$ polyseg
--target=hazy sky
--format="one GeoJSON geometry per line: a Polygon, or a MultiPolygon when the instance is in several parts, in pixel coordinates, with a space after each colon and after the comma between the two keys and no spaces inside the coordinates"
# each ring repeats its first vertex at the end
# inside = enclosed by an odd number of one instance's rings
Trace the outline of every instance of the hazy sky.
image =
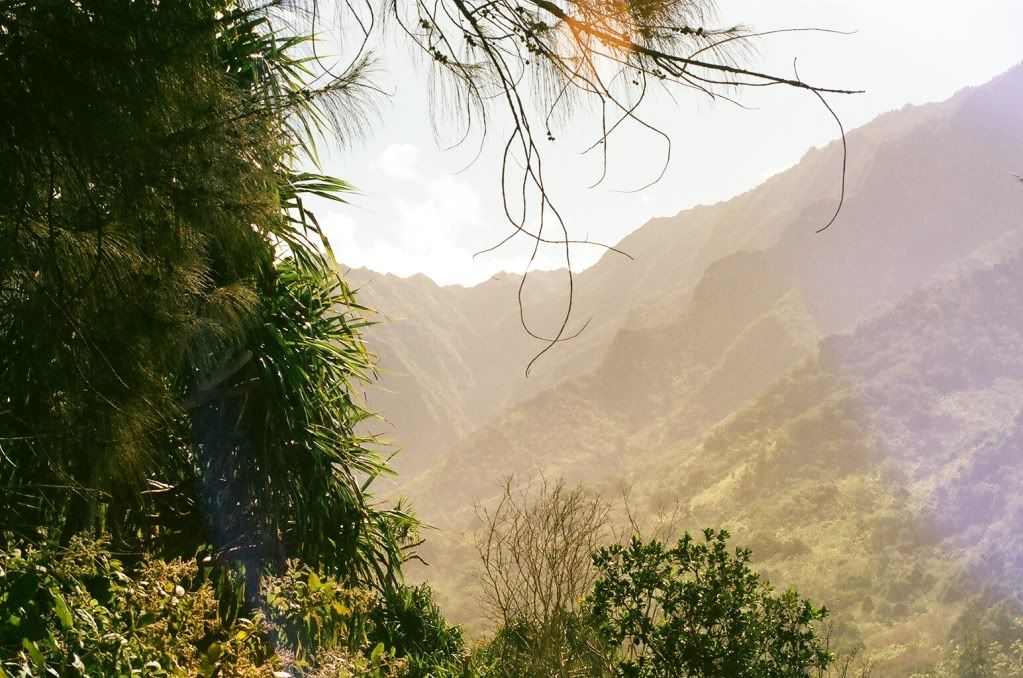
{"type": "MultiPolygon", "coordinates": [[[[428,69],[396,35],[378,47],[379,71],[375,81],[394,96],[381,100],[379,115],[363,142],[324,150],[326,170],[354,183],[362,193],[349,206],[318,206],[318,212],[341,262],[405,276],[421,272],[441,283],[475,284],[501,270],[521,271],[526,263],[525,243],[513,244],[474,260],[471,254],[504,238],[509,228],[500,205],[498,149],[505,139],[493,134],[482,157],[466,169],[477,147],[441,151],[430,127],[428,69]]],[[[680,90],[675,103],[665,96],[650,101],[645,114],[673,139],[673,159],[662,182],[639,193],[626,193],[655,177],[663,161],[664,145],[653,136],[630,129],[611,141],[612,167],[608,180],[599,188],[587,189],[600,173],[599,156],[578,154],[597,135],[594,113],[581,112],[570,119],[553,144],[543,143],[546,174],[557,204],[573,236],[614,243],[654,216],[672,215],[693,205],[714,203],[750,189],[769,176],[797,162],[809,148],[826,144],[839,134],[834,122],[810,93],[768,87],[739,96],[750,111],[680,90]]],[[[830,98],[847,128],[859,127],[885,111],[946,98],[965,86],[981,84],[1023,60],[1023,0],[720,0],[720,24],[741,23],[757,30],[813,26],[858,32],[851,36],[805,33],[772,36],[760,40],[750,67],[789,76],[796,56],[802,80],[826,86],[866,90],[865,94],[830,98]]],[[[572,252],[576,267],[592,264],[602,252],[596,248],[579,247],[572,252]]],[[[562,266],[564,256],[554,247],[540,259],[539,267],[562,266]]]]}

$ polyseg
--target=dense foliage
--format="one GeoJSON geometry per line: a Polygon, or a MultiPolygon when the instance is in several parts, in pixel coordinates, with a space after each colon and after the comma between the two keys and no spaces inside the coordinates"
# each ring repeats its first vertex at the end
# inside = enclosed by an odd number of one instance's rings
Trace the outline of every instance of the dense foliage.
{"type": "Polygon", "coordinates": [[[0,341],[6,350],[0,372],[3,508],[11,516],[5,526],[29,537],[38,524],[58,529],[65,544],[76,533],[107,531],[118,546],[175,558],[209,543],[218,559],[256,570],[297,557],[350,580],[371,583],[395,578],[403,541],[415,524],[404,512],[376,509],[365,489],[387,467],[353,432],[365,413],[351,396],[372,366],[357,331],[365,323],[301,199],[304,193],[342,199],[346,183],[296,169],[315,141],[315,129],[338,129],[340,112],[356,118],[361,66],[313,88],[306,85],[305,37],[279,33],[268,10],[224,2],[115,2],[6,2],[0,12],[0,77],[6,86],[1,116],[0,232],[6,245],[0,258],[0,341]]]}
{"type": "Polygon", "coordinates": [[[6,244],[0,255],[0,514],[4,515],[0,600],[4,627],[0,659],[15,673],[242,675],[278,665],[332,675],[406,666],[378,643],[368,650],[369,613],[381,615],[375,592],[395,589],[417,523],[402,506],[378,506],[369,486],[388,466],[355,431],[366,415],[355,395],[374,367],[358,331],[367,324],[303,199],[310,194],[343,202],[348,184],[307,170],[319,133],[344,134],[361,115],[363,61],[325,80],[311,78],[306,36],[282,32],[289,22],[274,6],[211,0],[68,2],[0,2],[0,158],[0,235],[6,244]]]}
{"type": "Polygon", "coordinates": [[[368,638],[388,648],[407,663],[407,675],[413,678],[460,676],[470,674],[470,658],[461,629],[448,623],[434,598],[433,592],[426,584],[402,587],[386,591],[380,604],[373,608],[371,617],[372,625],[368,638]]]}
{"type": "Polygon", "coordinates": [[[209,578],[210,568],[179,560],[168,561],[148,558],[130,568],[111,553],[107,545],[74,538],[65,549],[46,542],[40,546],[9,547],[0,554],[0,675],[24,676],[55,675],[129,676],[265,676],[274,669],[289,675],[328,676],[372,676],[401,675],[406,662],[369,640],[371,618],[381,603],[365,590],[352,589],[300,567],[289,569],[282,577],[266,579],[269,606],[246,617],[225,619],[218,609],[217,588],[209,578]]]}
{"type": "Polygon", "coordinates": [[[660,677],[748,676],[752,678],[809,677],[826,668],[832,659],[817,633],[828,612],[803,599],[791,588],[779,596],[748,567],[751,551],[737,548],[733,554],[727,547],[728,532],[705,530],[702,543],[686,534],[671,548],[655,540],[646,543],[635,537],[626,546],[616,545],[600,549],[593,558],[599,575],[589,602],[596,623],[610,645],[625,648],[618,662],[618,675],[660,677]]]}

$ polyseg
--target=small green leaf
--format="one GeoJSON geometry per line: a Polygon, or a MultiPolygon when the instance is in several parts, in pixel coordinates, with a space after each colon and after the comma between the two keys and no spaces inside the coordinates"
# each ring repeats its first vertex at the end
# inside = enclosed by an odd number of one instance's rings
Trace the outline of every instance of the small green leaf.
{"type": "Polygon", "coordinates": [[[370,661],[374,664],[378,663],[382,657],[384,653],[385,649],[383,643],[378,643],[374,648],[371,653],[370,657],[370,661]]]}
{"type": "Polygon", "coordinates": [[[307,584],[310,591],[315,591],[319,589],[322,585],[321,581],[317,574],[311,571],[309,574],[307,584]]]}
{"type": "Polygon", "coordinates": [[[21,574],[7,589],[7,598],[5,607],[12,609],[16,609],[23,606],[28,603],[37,592],[40,579],[35,573],[26,572],[21,574]]]}
{"type": "Polygon", "coordinates": [[[51,588],[50,591],[55,603],[55,612],[62,627],[66,630],[71,629],[74,624],[73,616],[69,607],[66,601],[60,592],[55,588],[51,588]]]}
{"type": "Polygon", "coordinates": [[[34,642],[27,638],[23,638],[22,645],[29,654],[31,658],[38,668],[42,668],[45,664],[45,658],[34,642]]]}
{"type": "Polygon", "coordinates": [[[135,628],[141,628],[149,625],[156,622],[158,618],[154,613],[145,613],[136,620],[135,624],[135,628]]]}

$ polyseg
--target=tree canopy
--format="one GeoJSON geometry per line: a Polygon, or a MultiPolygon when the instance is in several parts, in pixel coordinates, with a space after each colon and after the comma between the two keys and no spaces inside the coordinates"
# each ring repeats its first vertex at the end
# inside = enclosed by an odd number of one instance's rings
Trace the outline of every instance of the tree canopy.
{"type": "Polygon", "coordinates": [[[12,529],[29,536],[40,525],[69,537],[84,530],[110,532],[122,548],[184,556],[209,543],[217,557],[257,569],[298,555],[340,576],[375,582],[395,576],[412,519],[402,510],[376,509],[366,486],[387,467],[354,431],[365,414],[354,395],[373,367],[358,330],[366,324],[302,198],[312,194],[343,201],[348,183],[299,169],[321,133],[339,132],[360,114],[362,62],[325,82],[308,85],[307,37],[280,29],[263,6],[221,2],[68,2],[45,0],[0,5],[0,79],[7,90],[0,109],[1,174],[0,339],[6,351],[0,369],[0,444],[3,448],[0,495],[12,529]]]}

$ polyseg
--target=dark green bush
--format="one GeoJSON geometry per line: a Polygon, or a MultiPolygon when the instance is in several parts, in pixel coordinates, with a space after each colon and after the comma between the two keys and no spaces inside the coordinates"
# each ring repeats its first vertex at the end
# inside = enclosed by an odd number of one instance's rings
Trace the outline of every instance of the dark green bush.
{"type": "Polygon", "coordinates": [[[827,610],[811,604],[791,588],[780,595],[747,566],[752,553],[747,549],[727,549],[728,532],[704,530],[702,542],[687,534],[673,546],[633,538],[629,544],[601,548],[593,558],[599,575],[588,603],[595,622],[609,645],[623,649],[616,662],[618,675],[652,678],[704,678],[739,675],[749,678],[808,678],[827,668],[833,659],[818,634],[820,623],[827,618],[827,610]]]}
{"type": "Polygon", "coordinates": [[[408,662],[408,675],[413,678],[469,675],[468,656],[461,628],[448,624],[434,598],[432,590],[427,584],[415,586],[403,586],[386,593],[371,614],[373,625],[369,635],[371,642],[378,643],[392,649],[398,658],[405,658],[408,662]]]}

